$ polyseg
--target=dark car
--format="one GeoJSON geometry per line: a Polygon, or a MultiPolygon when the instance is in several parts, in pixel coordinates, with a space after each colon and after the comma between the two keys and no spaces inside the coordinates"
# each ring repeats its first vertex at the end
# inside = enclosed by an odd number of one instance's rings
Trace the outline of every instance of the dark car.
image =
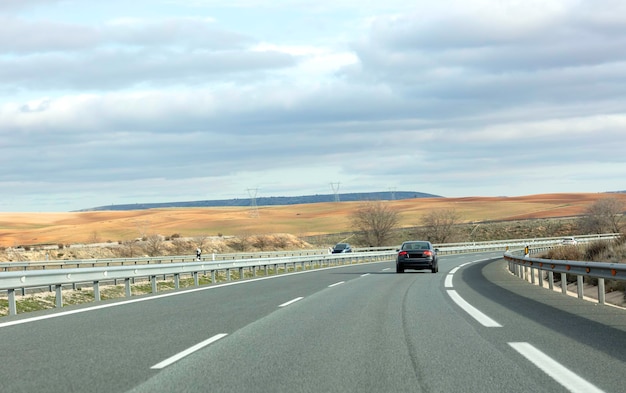
{"type": "Polygon", "coordinates": [[[347,253],[352,252],[352,248],[351,248],[350,244],[346,243],[339,243],[335,245],[332,250],[332,253],[347,253]]]}
{"type": "Polygon", "coordinates": [[[396,265],[396,273],[404,273],[405,269],[412,269],[417,270],[430,269],[432,273],[438,272],[437,251],[429,241],[408,241],[403,243],[398,251],[396,265]]]}

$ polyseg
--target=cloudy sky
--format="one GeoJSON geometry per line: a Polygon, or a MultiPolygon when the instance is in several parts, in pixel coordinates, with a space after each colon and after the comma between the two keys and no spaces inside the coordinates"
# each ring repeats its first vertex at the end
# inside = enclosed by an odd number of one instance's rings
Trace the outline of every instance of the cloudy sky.
{"type": "Polygon", "coordinates": [[[597,192],[626,190],[626,3],[622,0],[330,0],[0,0],[0,211],[67,211],[113,204],[163,202],[256,197],[331,194],[338,183],[339,192],[420,191],[449,197],[520,195],[559,192],[597,192]]]}

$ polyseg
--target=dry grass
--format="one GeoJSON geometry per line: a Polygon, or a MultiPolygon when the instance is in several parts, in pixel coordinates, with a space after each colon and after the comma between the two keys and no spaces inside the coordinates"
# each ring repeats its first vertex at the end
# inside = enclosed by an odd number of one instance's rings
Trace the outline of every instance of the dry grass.
{"type": "MultiPolygon", "coordinates": [[[[350,214],[360,206],[360,202],[343,202],[259,207],[257,218],[252,217],[250,208],[234,207],[157,209],[116,212],[112,211],[51,213],[0,213],[0,247],[14,247],[18,245],[87,243],[125,241],[152,234],[167,236],[177,233],[187,237],[225,235],[237,236],[257,234],[288,233],[298,236],[307,236],[351,231],[350,214]]],[[[582,214],[590,204],[608,194],[544,194],[518,197],[423,198],[388,202],[399,212],[401,226],[408,227],[420,226],[424,214],[433,209],[456,209],[464,222],[471,222],[573,216],[582,214]]],[[[621,199],[626,202],[626,194],[610,194],[621,199]]]]}

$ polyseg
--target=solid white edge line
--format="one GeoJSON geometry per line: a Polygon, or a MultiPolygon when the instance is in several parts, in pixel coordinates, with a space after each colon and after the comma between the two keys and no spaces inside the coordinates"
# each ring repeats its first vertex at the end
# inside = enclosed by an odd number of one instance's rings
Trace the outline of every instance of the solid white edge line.
{"type": "Polygon", "coordinates": [[[366,273],[364,274],[363,274],[359,277],[364,277],[370,275],[370,273],[366,273]]]}
{"type": "Polygon", "coordinates": [[[454,290],[447,290],[448,294],[455,303],[485,327],[503,327],[494,320],[490,318],[480,311],[471,305],[466,301],[454,290]]]}
{"type": "Polygon", "coordinates": [[[453,286],[452,280],[453,278],[453,274],[448,274],[445,279],[444,282],[444,287],[448,288],[452,288],[453,286]]]}
{"type": "Polygon", "coordinates": [[[222,334],[218,334],[210,338],[187,349],[169,358],[151,367],[151,369],[162,369],[187,356],[195,352],[216,341],[228,335],[222,332],[222,334]]]}
{"type": "Polygon", "coordinates": [[[328,286],[329,288],[340,285],[345,283],[345,281],[341,281],[336,283],[335,283],[328,286]]]}
{"type": "Polygon", "coordinates": [[[279,307],[284,307],[296,302],[303,299],[303,297],[298,297],[296,298],[291,300],[278,306],[279,307]]]}
{"type": "Polygon", "coordinates": [[[573,393],[603,393],[604,391],[598,388],[554,360],[544,353],[528,343],[522,342],[512,342],[508,344],[528,360],[551,377],[568,390],[573,393]]]}

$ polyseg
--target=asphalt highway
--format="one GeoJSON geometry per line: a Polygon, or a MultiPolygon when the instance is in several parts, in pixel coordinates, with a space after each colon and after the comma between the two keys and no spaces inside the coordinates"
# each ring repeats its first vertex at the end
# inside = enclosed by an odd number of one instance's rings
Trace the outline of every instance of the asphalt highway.
{"type": "Polygon", "coordinates": [[[147,296],[26,314],[0,319],[0,392],[415,392],[624,392],[626,363],[626,310],[597,305],[538,288],[509,275],[498,253],[440,256],[440,272],[414,271],[396,275],[394,262],[364,264],[309,271],[147,296]]]}

